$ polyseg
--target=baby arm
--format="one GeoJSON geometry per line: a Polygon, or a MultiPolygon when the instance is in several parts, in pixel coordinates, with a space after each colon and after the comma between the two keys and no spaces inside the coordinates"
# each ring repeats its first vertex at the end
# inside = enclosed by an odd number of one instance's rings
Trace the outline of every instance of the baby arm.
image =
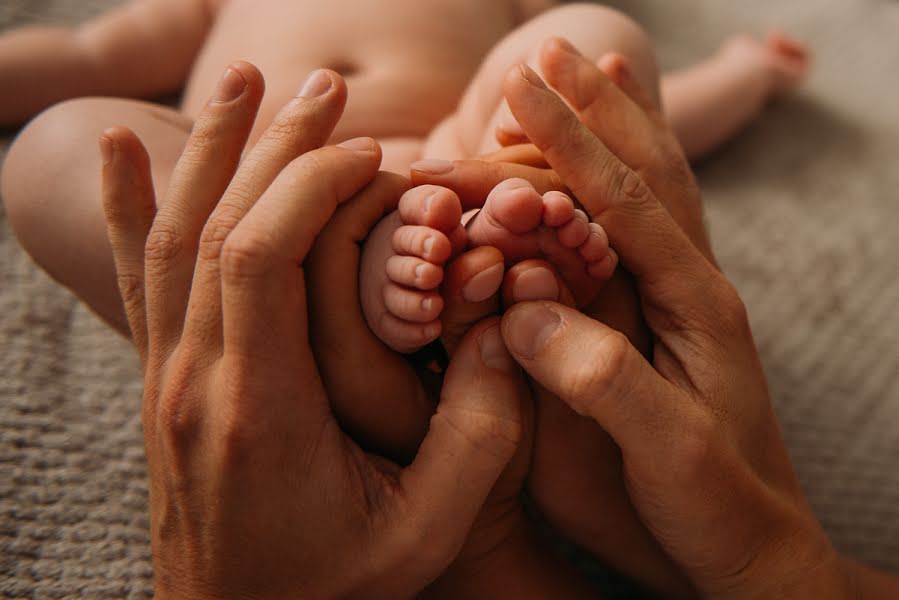
{"type": "Polygon", "coordinates": [[[177,91],[183,84],[211,25],[220,0],[132,0],[126,4],[75,28],[35,26],[15,30],[0,36],[0,88],[6,92],[0,97],[0,126],[18,125],[56,102],[79,96],[102,95],[148,97],[177,91]]]}

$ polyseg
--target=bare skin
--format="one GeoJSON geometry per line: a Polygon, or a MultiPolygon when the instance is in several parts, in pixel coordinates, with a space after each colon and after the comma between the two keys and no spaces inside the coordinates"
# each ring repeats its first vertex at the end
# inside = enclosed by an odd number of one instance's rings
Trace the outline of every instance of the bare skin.
{"type": "MultiPolygon", "coordinates": [[[[74,98],[45,112],[23,132],[7,157],[0,183],[9,221],[26,250],[49,274],[68,287],[118,330],[127,331],[100,208],[99,160],[94,148],[96,138],[111,125],[126,125],[140,135],[151,155],[155,189],[164,197],[170,176],[206,96],[226,63],[249,59],[265,73],[269,88],[250,138],[251,145],[270,123],[277,109],[294,96],[306,72],[327,66],[346,76],[350,93],[346,112],[329,141],[335,143],[363,134],[377,138],[385,151],[384,169],[407,173],[409,164],[423,157],[463,159],[498,147],[493,135],[503,113],[501,82],[508,67],[530,61],[540,42],[551,34],[568,36],[590,57],[612,49],[637,55],[645,37],[635,24],[614,11],[590,4],[570,4],[544,13],[556,3],[549,0],[391,2],[387,8],[353,0],[268,2],[266,11],[250,0],[134,0],[75,29],[35,27],[0,35],[0,87],[18,92],[0,99],[0,126],[19,124],[52,105],[74,98]],[[152,98],[184,89],[184,101],[178,109],[124,98],[152,98]]],[[[772,77],[771,54],[760,45],[748,54],[769,59],[741,62],[752,67],[734,71],[734,63],[713,58],[701,69],[684,71],[662,87],[669,115],[686,142],[696,123],[695,113],[709,104],[732,106],[732,95],[744,93],[720,82],[754,81],[757,94],[735,114],[722,114],[720,126],[702,121],[715,135],[699,135],[703,146],[722,142],[754,116],[768,96],[800,82],[805,68],[790,69],[789,82],[772,77]]],[[[654,64],[634,63],[643,79],[657,76],[654,64]]],[[[791,58],[805,52],[795,43],[791,58]]]]}

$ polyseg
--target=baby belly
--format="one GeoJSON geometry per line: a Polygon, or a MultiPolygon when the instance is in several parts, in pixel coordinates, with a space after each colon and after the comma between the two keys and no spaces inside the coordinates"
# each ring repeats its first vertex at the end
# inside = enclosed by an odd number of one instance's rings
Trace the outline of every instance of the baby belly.
{"type": "MultiPolygon", "coordinates": [[[[296,94],[308,74],[318,68],[329,67],[341,73],[346,80],[348,95],[345,111],[330,141],[337,142],[365,135],[376,138],[423,138],[444,118],[454,111],[477,67],[477,60],[453,64],[444,64],[429,58],[417,61],[402,57],[398,59],[385,58],[373,65],[351,63],[342,58],[323,56],[319,60],[309,59],[288,61],[261,57],[249,60],[261,69],[266,81],[266,91],[251,139],[257,139],[278,113],[296,94]]],[[[208,59],[197,65],[181,107],[189,115],[195,117],[201,110],[223,69],[230,61],[208,59]]]]}

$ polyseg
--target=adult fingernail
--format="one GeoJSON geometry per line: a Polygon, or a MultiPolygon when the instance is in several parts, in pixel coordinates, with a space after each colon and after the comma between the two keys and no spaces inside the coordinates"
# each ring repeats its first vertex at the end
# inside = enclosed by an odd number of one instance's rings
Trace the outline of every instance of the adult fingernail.
{"type": "Polygon", "coordinates": [[[502,338],[499,326],[497,325],[488,329],[479,336],[478,340],[481,357],[483,362],[487,367],[507,373],[512,374],[518,372],[518,365],[508,351],[502,338]]]}
{"type": "Polygon", "coordinates": [[[544,89],[547,89],[545,84],[535,71],[527,65],[521,64],[519,68],[522,78],[533,86],[544,89]]]}
{"type": "Polygon", "coordinates": [[[229,67],[225,72],[219,82],[212,99],[213,103],[225,103],[233,101],[242,95],[247,86],[247,82],[237,70],[229,67]]]}
{"type": "Polygon", "coordinates": [[[513,301],[520,302],[539,300],[559,300],[560,290],[556,277],[550,270],[543,267],[534,267],[522,273],[516,279],[512,291],[513,301]]]}
{"type": "Polygon", "coordinates": [[[557,37],[559,38],[554,38],[554,41],[557,45],[559,49],[567,53],[576,55],[580,54],[574,45],[565,38],[557,37]]]}
{"type": "Polygon", "coordinates": [[[454,168],[454,164],[450,161],[434,159],[426,159],[414,163],[409,167],[413,171],[435,175],[440,175],[450,173],[454,168]]]}
{"type": "Polygon", "coordinates": [[[505,273],[503,264],[497,264],[485,270],[471,278],[467,284],[463,287],[462,295],[465,300],[472,303],[476,303],[485,301],[496,293],[501,285],[505,273]]]}
{"type": "Polygon", "coordinates": [[[309,75],[297,94],[298,97],[307,98],[313,98],[323,95],[330,90],[333,84],[331,77],[325,70],[316,70],[309,75]]]}
{"type": "Polygon", "coordinates": [[[524,358],[532,359],[542,352],[550,339],[561,326],[561,317],[545,305],[536,304],[522,306],[515,309],[507,316],[508,322],[504,328],[507,333],[506,339],[509,350],[524,358]]]}
{"type": "Polygon", "coordinates": [[[372,138],[366,137],[356,138],[345,141],[337,145],[338,147],[358,152],[370,152],[374,150],[375,146],[375,142],[372,138]]]}

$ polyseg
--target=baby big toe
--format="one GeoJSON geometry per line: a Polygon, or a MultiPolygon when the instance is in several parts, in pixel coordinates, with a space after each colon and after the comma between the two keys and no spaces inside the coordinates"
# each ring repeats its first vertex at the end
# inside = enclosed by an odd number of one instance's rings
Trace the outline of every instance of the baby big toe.
{"type": "Polygon", "coordinates": [[[411,189],[401,197],[398,209],[404,225],[429,227],[445,234],[449,234],[459,227],[462,214],[461,201],[456,193],[446,188],[432,185],[426,185],[411,189]]]}
{"type": "Polygon", "coordinates": [[[499,184],[491,192],[486,200],[481,216],[487,216],[487,219],[479,219],[484,225],[505,230],[513,234],[524,234],[534,230],[541,224],[543,217],[543,199],[529,182],[522,179],[510,179],[499,184]]]}

